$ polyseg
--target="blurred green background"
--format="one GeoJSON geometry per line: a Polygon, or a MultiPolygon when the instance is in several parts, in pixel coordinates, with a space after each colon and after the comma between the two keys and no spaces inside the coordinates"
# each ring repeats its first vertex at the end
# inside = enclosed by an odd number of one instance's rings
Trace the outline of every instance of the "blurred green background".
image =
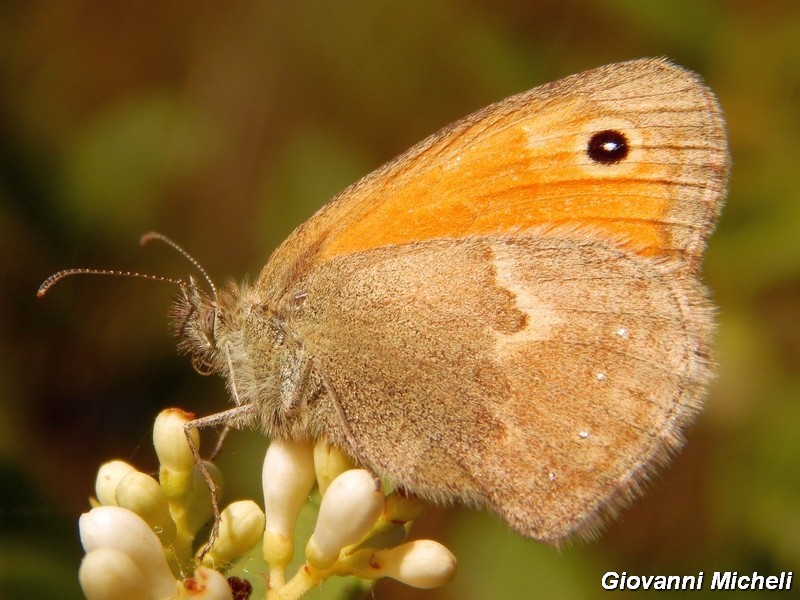
{"type": "MultiPolygon", "coordinates": [[[[34,290],[48,274],[68,266],[114,267],[183,277],[192,269],[167,247],[138,248],[139,234],[152,229],[168,234],[195,254],[217,281],[256,275],[272,249],[334,193],[445,124],[506,95],[597,65],[642,56],[666,56],[702,74],[717,93],[728,118],[734,163],[729,200],[708,251],[706,279],[719,306],[719,377],[685,450],[651,486],[649,492],[595,543],[571,545],[560,553],[512,535],[494,518],[465,511],[431,512],[416,532],[443,540],[458,555],[460,574],[442,590],[418,593],[391,582],[378,584],[374,598],[590,598],[604,596],[599,579],[608,569],[643,574],[692,574],[717,570],[774,573],[795,569],[795,589],[800,588],[800,122],[800,6],[797,2],[597,0],[392,2],[242,1],[237,3],[73,0],[42,2],[17,0],[0,3],[0,516],[0,598],[79,598],[77,515],[86,508],[97,465],[116,456],[147,469],[155,466],[149,439],[152,420],[160,408],[174,405],[206,415],[228,406],[221,380],[200,378],[174,350],[166,319],[173,289],[159,284],[89,277],[65,281],[41,301],[34,290]]],[[[233,497],[258,493],[259,465],[265,441],[253,433],[233,434],[222,461],[233,497]]],[[[750,599],[768,592],[741,592],[750,599]]]]}

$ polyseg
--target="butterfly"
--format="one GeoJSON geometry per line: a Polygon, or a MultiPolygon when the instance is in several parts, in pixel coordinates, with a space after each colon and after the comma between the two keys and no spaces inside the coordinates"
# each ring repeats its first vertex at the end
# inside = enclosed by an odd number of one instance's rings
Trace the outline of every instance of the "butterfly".
{"type": "Polygon", "coordinates": [[[723,115],[714,96],[697,75],[662,59],[641,59],[596,68],[499,101],[441,130],[341,192],[299,228],[272,254],[255,282],[222,289],[184,282],[173,315],[180,346],[198,370],[224,376],[235,407],[193,422],[197,425],[256,426],[272,437],[293,440],[327,438],[359,463],[410,493],[437,504],[459,503],[496,512],[519,534],[555,544],[573,535],[588,537],[638,493],[648,476],[683,444],[683,431],[700,410],[712,375],[713,308],[700,278],[703,251],[723,205],[730,163],[723,115]]]}

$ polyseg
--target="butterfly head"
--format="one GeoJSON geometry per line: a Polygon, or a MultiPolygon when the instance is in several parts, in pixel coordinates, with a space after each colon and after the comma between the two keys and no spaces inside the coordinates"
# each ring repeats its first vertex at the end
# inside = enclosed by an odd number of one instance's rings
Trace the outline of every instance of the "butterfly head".
{"type": "Polygon", "coordinates": [[[194,279],[190,277],[188,284],[181,286],[181,292],[173,305],[172,320],[174,331],[179,340],[178,347],[180,352],[189,356],[193,366],[198,373],[205,375],[222,372],[225,357],[221,355],[217,332],[218,325],[224,321],[224,316],[218,301],[209,294],[198,287],[194,279]]]}

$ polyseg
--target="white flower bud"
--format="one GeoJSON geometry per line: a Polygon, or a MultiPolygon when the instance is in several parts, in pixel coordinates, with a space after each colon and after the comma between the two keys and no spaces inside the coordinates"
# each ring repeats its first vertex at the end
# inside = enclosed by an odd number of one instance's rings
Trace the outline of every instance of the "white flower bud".
{"type": "MultiPolygon", "coordinates": [[[[177,408],[170,408],[159,413],[154,423],[153,441],[160,464],[176,471],[189,471],[194,465],[195,461],[184,432],[184,426],[193,419],[193,415],[177,408]]],[[[199,451],[200,438],[198,430],[194,429],[190,433],[195,446],[199,451]]]]}
{"type": "Polygon", "coordinates": [[[105,463],[99,467],[95,485],[95,492],[97,499],[101,505],[112,506],[116,505],[115,495],[116,489],[119,483],[125,475],[136,470],[133,466],[121,460],[114,460],[105,463]]]}
{"type": "Polygon", "coordinates": [[[315,475],[313,460],[313,445],[308,442],[294,442],[286,440],[273,439],[267,450],[262,473],[262,482],[264,493],[266,520],[266,529],[289,537],[292,533],[300,510],[305,503],[314,485],[315,475]]]}
{"type": "Polygon", "coordinates": [[[355,468],[355,465],[348,455],[338,448],[331,445],[324,436],[318,440],[314,447],[314,460],[315,472],[320,494],[324,495],[331,482],[339,475],[345,471],[355,468]]]}
{"type": "Polygon", "coordinates": [[[135,564],[144,577],[147,588],[155,598],[171,598],[175,595],[177,583],[167,563],[162,546],[155,534],[144,520],[130,510],[118,507],[101,506],[81,515],[79,522],[81,542],[87,553],[102,548],[110,548],[126,554],[135,564]]]}
{"type": "Polygon", "coordinates": [[[88,600],[141,600],[149,597],[149,592],[145,578],[131,558],[123,552],[110,548],[99,548],[86,554],[81,563],[79,571],[79,581],[82,589],[88,600]]]}
{"type": "MultiPolygon", "coordinates": [[[[163,410],[155,420],[153,435],[154,446],[160,463],[159,481],[168,498],[172,499],[181,498],[191,490],[192,480],[192,469],[195,464],[195,460],[184,431],[184,425],[193,419],[193,415],[176,408],[163,410]]],[[[199,450],[200,437],[198,432],[195,428],[190,434],[195,446],[199,450]]]]}
{"type": "Polygon", "coordinates": [[[191,598],[191,600],[233,600],[233,595],[230,587],[224,575],[213,569],[201,566],[196,571],[193,577],[183,582],[180,598],[191,598]]]}
{"type": "Polygon", "coordinates": [[[131,510],[145,520],[157,535],[164,541],[169,541],[175,538],[176,526],[171,517],[167,498],[158,482],[150,476],[138,471],[131,471],[119,483],[115,492],[116,505],[131,510]]]}
{"type": "Polygon", "coordinates": [[[390,577],[415,588],[428,589],[441,586],[451,581],[455,574],[457,561],[455,557],[446,547],[432,540],[416,540],[396,547],[382,550],[361,550],[351,557],[350,572],[359,577],[367,579],[374,579],[382,577],[390,577]]]}
{"type": "Polygon", "coordinates": [[[264,514],[255,502],[248,500],[232,503],[222,511],[220,521],[219,536],[210,550],[203,559],[206,566],[227,567],[232,561],[252,548],[261,538],[264,530],[265,518],[264,514]]]}
{"type": "Polygon", "coordinates": [[[383,509],[384,497],[382,491],[377,489],[373,475],[363,469],[347,470],[337,477],[331,484],[322,500],[315,530],[306,547],[306,557],[310,565],[318,569],[328,569],[336,562],[342,549],[361,540],[373,528],[383,509]]]}
{"type": "Polygon", "coordinates": [[[262,478],[266,519],[263,546],[264,559],[271,567],[270,579],[273,585],[282,586],[284,570],[293,558],[294,548],[294,529],[300,510],[305,503],[313,487],[315,480],[313,456],[313,445],[309,442],[294,442],[286,440],[273,439],[268,447],[263,465],[262,478]]]}

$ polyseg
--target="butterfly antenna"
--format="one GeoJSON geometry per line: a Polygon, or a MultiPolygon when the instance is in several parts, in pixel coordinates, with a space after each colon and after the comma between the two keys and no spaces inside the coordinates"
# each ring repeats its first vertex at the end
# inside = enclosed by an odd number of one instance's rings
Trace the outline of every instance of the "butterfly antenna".
{"type": "Polygon", "coordinates": [[[217,290],[215,285],[206,271],[198,261],[183,248],[171,239],[161,233],[155,232],[148,232],[140,237],[140,244],[143,246],[153,240],[158,240],[170,246],[186,258],[202,275],[208,284],[212,292],[215,302],[217,299],[217,290]]]}
{"type": "Polygon", "coordinates": [[[183,287],[189,286],[185,281],[168,277],[128,271],[104,269],[80,268],[73,268],[56,272],[45,280],[38,289],[37,293],[37,297],[43,297],[52,286],[65,277],[73,275],[104,275],[128,277],[171,283],[183,287]]]}

